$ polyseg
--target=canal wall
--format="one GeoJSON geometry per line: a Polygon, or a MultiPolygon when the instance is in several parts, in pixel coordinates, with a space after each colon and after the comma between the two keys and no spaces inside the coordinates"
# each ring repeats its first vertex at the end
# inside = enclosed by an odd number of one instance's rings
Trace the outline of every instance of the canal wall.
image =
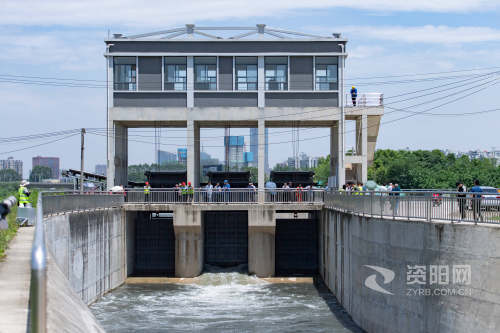
{"type": "Polygon", "coordinates": [[[50,215],[44,218],[46,238],[46,244],[52,258],[68,281],[71,288],[81,299],[86,304],[90,304],[107,292],[119,286],[125,281],[127,274],[126,220],[124,212],[120,208],[82,210],[50,215]]]}
{"type": "Polygon", "coordinates": [[[457,224],[415,221],[387,220],[360,216],[324,209],[320,225],[320,273],[327,286],[358,325],[368,332],[498,332],[500,327],[500,225],[490,225],[457,224]],[[457,265],[470,265],[470,280],[464,273],[469,268],[461,269],[457,265]],[[459,277],[453,275],[460,271],[459,277]],[[419,271],[414,270],[419,265],[419,271]],[[424,278],[422,282],[422,269],[424,278]]]}

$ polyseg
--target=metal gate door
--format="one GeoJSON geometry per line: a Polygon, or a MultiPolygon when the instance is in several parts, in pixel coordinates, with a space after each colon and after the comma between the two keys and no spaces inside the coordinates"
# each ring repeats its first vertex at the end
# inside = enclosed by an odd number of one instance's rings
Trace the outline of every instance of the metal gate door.
{"type": "Polygon", "coordinates": [[[207,264],[225,267],[248,263],[248,215],[247,211],[216,211],[212,212],[205,212],[204,219],[204,253],[205,263],[207,264]]]}
{"type": "Polygon", "coordinates": [[[133,276],[175,276],[175,235],[173,225],[173,217],[152,218],[150,213],[139,215],[136,221],[135,236],[135,263],[133,276]]]}
{"type": "Polygon", "coordinates": [[[277,276],[314,275],[318,273],[318,219],[276,219],[275,252],[275,262],[276,272],[277,276]]]}

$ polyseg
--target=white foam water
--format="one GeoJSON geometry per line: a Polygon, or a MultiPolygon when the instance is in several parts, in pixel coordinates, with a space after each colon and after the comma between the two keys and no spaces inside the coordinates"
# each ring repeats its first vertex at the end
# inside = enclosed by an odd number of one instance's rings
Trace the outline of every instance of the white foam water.
{"type": "Polygon", "coordinates": [[[310,284],[297,283],[277,284],[270,283],[244,273],[245,267],[220,270],[208,266],[205,273],[188,285],[184,284],[125,285],[106,295],[90,307],[92,311],[101,323],[107,332],[322,332],[361,332],[330,293],[323,287],[310,284]]]}

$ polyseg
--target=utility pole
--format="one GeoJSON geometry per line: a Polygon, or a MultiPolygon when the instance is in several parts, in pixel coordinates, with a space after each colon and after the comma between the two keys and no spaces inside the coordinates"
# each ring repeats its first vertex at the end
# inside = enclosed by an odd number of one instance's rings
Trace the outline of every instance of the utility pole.
{"type": "Polygon", "coordinates": [[[81,164],[80,183],[80,194],[83,194],[84,185],[83,180],[84,182],[84,137],[86,132],[84,127],[81,130],[81,164]]]}

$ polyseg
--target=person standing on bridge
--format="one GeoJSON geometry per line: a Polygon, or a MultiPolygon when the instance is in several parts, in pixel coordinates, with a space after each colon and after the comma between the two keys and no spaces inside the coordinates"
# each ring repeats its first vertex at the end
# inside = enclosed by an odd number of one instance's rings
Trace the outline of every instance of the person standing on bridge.
{"type": "Polygon", "coordinates": [[[461,219],[465,219],[466,215],[466,193],[465,195],[466,189],[462,182],[458,182],[457,185],[457,190],[460,194],[457,195],[459,208],[460,214],[461,219]]]}
{"type": "Polygon", "coordinates": [[[207,197],[207,202],[212,202],[213,185],[212,185],[210,181],[209,181],[206,186],[205,189],[206,189],[207,197]]]}
{"type": "Polygon", "coordinates": [[[149,183],[149,182],[146,181],[144,187],[144,202],[149,202],[150,200],[150,195],[151,187],[149,183]]]}
{"type": "Polygon", "coordinates": [[[229,194],[231,187],[228,181],[229,180],[224,180],[224,184],[222,189],[224,193],[224,202],[228,202],[230,198],[230,192],[229,194]]]}
{"type": "MultiPolygon", "coordinates": [[[[481,194],[474,194],[472,198],[472,203],[474,220],[476,221],[478,220],[482,221],[481,208],[481,194]]],[[[480,186],[480,182],[477,178],[474,182],[474,186],[470,189],[470,192],[477,193],[482,193],[483,191],[480,186]]]]}
{"type": "Polygon", "coordinates": [[[351,96],[352,100],[352,103],[354,107],[356,106],[357,96],[358,93],[356,88],[354,87],[356,86],[352,86],[351,90],[350,91],[351,96]]]}
{"type": "Polygon", "coordinates": [[[18,190],[19,200],[19,207],[30,207],[31,205],[29,201],[30,192],[27,187],[29,184],[30,183],[24,180],[20,183],[20,185],[18,190]]]}
{"type": "Polygon", "coordinates": [[[399,198],[401,190],[401,189],[397,183],[396,183],[392,189],[391,192],[395,192],[390,194],[393,196],[391,201],[394,215],[396,215],[398,210],[399,202],[399,198]]]}

